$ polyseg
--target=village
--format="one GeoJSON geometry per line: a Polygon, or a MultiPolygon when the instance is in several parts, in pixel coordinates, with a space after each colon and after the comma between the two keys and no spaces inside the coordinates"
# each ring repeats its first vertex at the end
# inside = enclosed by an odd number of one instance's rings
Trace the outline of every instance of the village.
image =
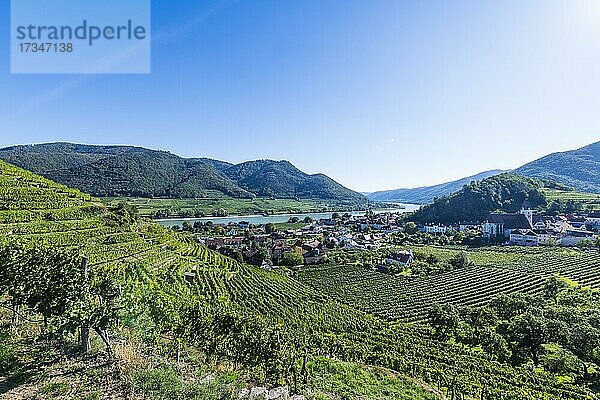
{"type": "MultiPolygon", "coordinates": [[[[316,220],[307,217],[302,220],[293,216],[287,223],[254,225],[244,221],[222,225],[199,221],[193,224],[185,223],[182,230],[193,232],[197,242],[232,258],[268,269],[282,265],[290,266],[318,264],[328,261],[328,253],[332,250],[375,250],[400,244],[456,244],[535,246],[576,246],[597,245],[600,232],[600,212],[592,212],[585,214],[543,215],[535,213],[530,207],[526,200],[518,213],[491,213],[484,222],[465,222],[449,225],[436,224],[418,225],[408,220],[401,212],[367,212],[361,216],[333,213],[331,218],[316,220]]],[[[411,263],[412,254],[407,251],[389,253],[385,258],[385,264],[407,265],[411,263]]]]}

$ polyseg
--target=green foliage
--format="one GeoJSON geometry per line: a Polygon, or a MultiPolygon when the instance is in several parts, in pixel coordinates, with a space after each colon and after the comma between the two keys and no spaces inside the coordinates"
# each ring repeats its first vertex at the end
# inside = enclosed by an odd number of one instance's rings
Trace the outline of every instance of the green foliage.
{"type": "Polygon", "coordinates": [[[418,228],[416,224],[414,222],[410,221],[404,225],[404,232],[407,234],[411,235],[416,233],[418,232],[418,228]]]}
{"type": "Polygon", "coordinates": [[[435,395],[427,392],[416,385],[383,369],[371,368],[351,363],[330,360],[320,357],[308,362],[308,369],[312,378],[310,384],[310,391],[315,397],[326,399],[335,398],[371,400],[388,399],[405,400],[422,399],[438,399],[435,395]]]}
{"type": "Polygon", "coordinates": [[[433,307],[430,312],[430,323],[439,339],[446,340],[450,338],[468,345],[481,347],[485,352],[501,361],[507,361],[515,367],[530,363],[535,367],[541,367],[550,372],[573,377],[595,387],[599,386],[592,370],[596,371],[600,364],[600,292],[565,284],[556,278],[548,280],[541,295],[530,295],[516,294],[499,296],[487,306],[475,308],[464,307],[459,309],[447,305],[433,307]]]}
{"type": "Polygon", "coordinates": [[[411,215],[408,219],[420,223],[440,223],[449,224],[464,221],[484,221],[490,212],[498,210],[509,212],[516,212],[520,209],[523,202],[527,199],[533,208],[546,205],[546,200],[541,190],[545,186],[542,181],[505,173],[491,177],[479,182],[473,182],[452,195],[435,199],[433,203],[425,206],[411,215]]]}
{"type": "Polygon", "coordinates": [[[473,262],[468,256],[467,252],[463,251],[457,253],[455,257],[451,260],[450,259],[450,264],[455,268],[466,268],[471,266],[475,264],[473,262]]]}
{"type": "Polygon", "coordinates": [[[178,400],[182,399],[197,400],[218,400],[237,399],[237,386],[233,383],[221,383],[217,381],[205,383],[189,382],[185,382],[182,378],[182,372],[173,367],[165,366],[160,367],[136,370],[133,374],[133,386],[134,392],[141,395],[150,400],[178,400]]]}
{"type": "Polygon", "coordinates": [[[304,263],[304,259],[302,255],[296,252],[292,251],[283,254],[282,259],[281,257],[280,263],[281,265],[290,266],[294,266],[301,265],[304,263]]]}
{"type": "Polygon", "coordinates": [[[47,319],[64,315],[78,302],[85,280],[85,269],[82,259],[76,252],[55,248],[40,246],[32,247],[19,243],[14,243],[0,249],[0,292],[8,295],[13,306],[27,306],[47,319]]]}
{"type": "Polygon", "coordinates": [[[344,187],[331,179],[321,174],[309,175],[302,172],[286,161],[258,160],[235,165],[209,159],[185,159],[167,152],[124,146],[96,146],[62,143],[54,143],[31,146],[18,146],[0,149],[0,158],[53,180],[100,197],[124,196],[186,198],[213,198],[217,195],[251,199],[256,196],[286,198],[313,198],[343,201],[353,203],[366,203],[365,197],[344,187]]]}
{"type": "Polygon", "coordinates": [[[40,388],[39,394],[44,395],[49,395],[53,397],[57,397],[68,393],[70,389],[69,383],[65,382],[53,382],[47,384],[40,388]]]}
{"type": "Polygon", "coordinates": [[[270,234],[276,231],[276,228],[274,224],[272,223],[266,223],[264,229],[265,229],[265,233],[270,234]]]}
{"type": "Polygon", "coordinates": [[[0,374],[4,374],[8,371],[15,365],[17,358],[17,352],[18,348],[12,341],[9,336],[9,332],[0,330],[0,374]]]}

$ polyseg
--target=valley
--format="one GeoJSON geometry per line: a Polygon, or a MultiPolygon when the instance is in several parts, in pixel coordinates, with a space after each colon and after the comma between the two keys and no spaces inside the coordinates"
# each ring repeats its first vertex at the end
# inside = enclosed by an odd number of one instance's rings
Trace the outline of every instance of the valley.
{"type": "Polygon", "coordinates": [[[0,398],[240,399],[260,396],[276,399],[489,399],[595,399],[598,393],[600,330],[597,320],[600,303],[600,227],[595,209],[599,195],[572,190],[556,182],[503,173],[474,182],[425,206],[388,209],[380,202],[361,212],[361,204],[320,199],[240,198],[222,195],[211,198],[96,197],[0,160],[0,392],[0,398]],[[536,243],[513,225],[514,221],[527,225],[536,243]],[[176,217],[160,224],[152,218],[176,217]],[[260,214],[228,217],[230,213],[260,214]]]}

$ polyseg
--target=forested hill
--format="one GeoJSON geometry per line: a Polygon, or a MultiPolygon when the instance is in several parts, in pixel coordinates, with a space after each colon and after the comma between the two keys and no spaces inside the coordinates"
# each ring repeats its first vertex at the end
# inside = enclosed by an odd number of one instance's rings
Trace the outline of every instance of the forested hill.
{"type": "Polygon", "coordinates": [[[423,207],[412,215],[410,219],[419,223],[443,223],[448,224],[463,221],[484,221],[490,212],[498,210],[509,212],[517,212],[523,204],[524,200],[528,199],[532,208],[546,205],[546,198],[540,189],[547,185],[542,180],[523,177],[518,175],[504,173],[465,186],[460,190],[452,195],[436,199],[433,203],[423,207]]]}
{"type": "Polygon", "coordinates": [[[600,193],[600,141],[579,149],[563,152],[554,153],[527,164],[515,170],[516,173],[526,176],[557,181],[581,191],[596,193],[600,193]]]}
{"type": "Polygon", "coordinates": [[[252,198],[256,196],[270,196],[280,198],[310,198],[354,203],[367,201],[364,196],[348,189],[324,175],[318,174],[313,175],[305,174],[286,161],[258,160],[235,165],[225,162],[204,158],[183,158],[168,152],[129,146],[99,146],[62,143],[44,144],[8,147],[0,150],[1,159],[55,181],[99,197],[116,196],[194,198],[221,196],[225,195],[238,198],[252,198]]]}
{"type": "Polygon", "coordinates": [[[490,170],[478,174],[453,181],[436,185],[413,188],[406,188],[376,192],[369,194],[368,198],[374,201],[380,201],[391,202],[395,201],[399,202],[417,204],[424,204],[433,202],[435,198],[449,195],[461,189],[465,184],[469,184],[473,181],[479,181],[488,177],[500,174],[505,171],[499,170],[490,170]]]}

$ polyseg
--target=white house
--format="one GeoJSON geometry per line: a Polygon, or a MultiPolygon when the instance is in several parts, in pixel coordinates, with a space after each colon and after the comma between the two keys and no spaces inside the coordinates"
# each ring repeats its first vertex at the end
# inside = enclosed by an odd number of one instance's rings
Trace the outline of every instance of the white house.
{"type": "Polygon", "coordinates": [[[424,227],[425,233],[434,234],[443,234],[447,232],[449,228],[445,226],[441,225],[427,225],[425,226],[424,227]]]}
{"type": "Polygon", "coordinates": [[[406,251],[401,251],[390,254],[385,258],[385,263],[389,265],[397,264],[400,265],[411,265],[414,260],[412,249],[410,252],[406,251]]]}
{"type": "Polygon", "coordinates": [[[536,246],[540,243],[539,238],[537,234],[531,230],[522,230],[518,229],[514,230],[510,233],[510,243],[515,245],[524,246],[536,246]]]}

